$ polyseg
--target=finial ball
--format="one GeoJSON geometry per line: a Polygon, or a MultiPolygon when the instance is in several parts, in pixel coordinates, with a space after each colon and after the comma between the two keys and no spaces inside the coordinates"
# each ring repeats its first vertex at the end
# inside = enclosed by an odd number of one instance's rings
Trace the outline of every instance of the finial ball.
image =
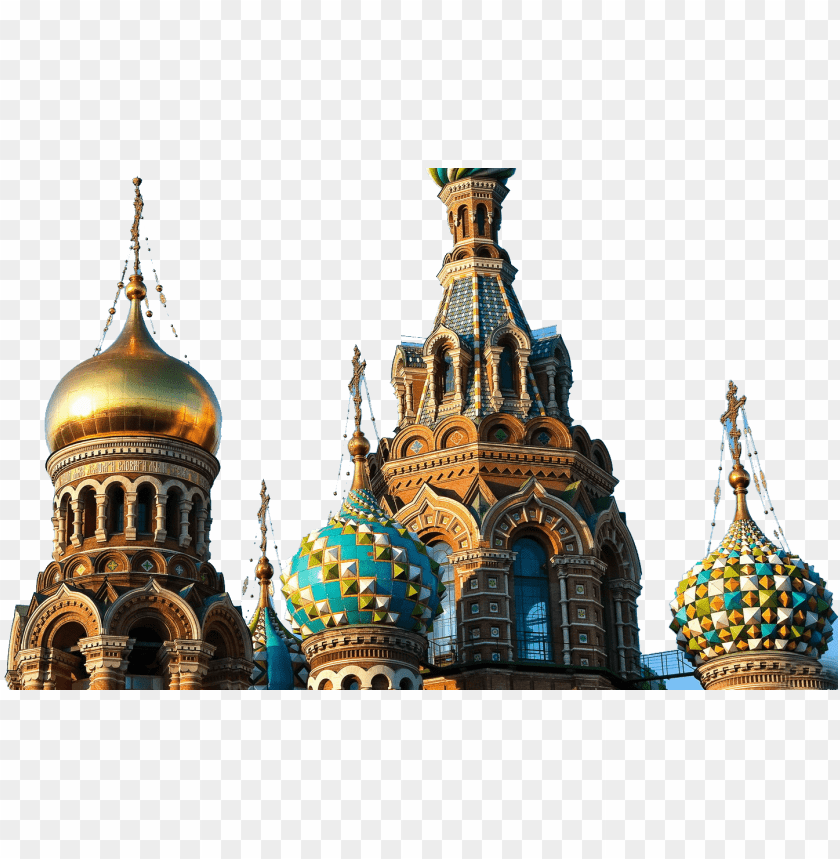
{"type": "Polygon", "coordinates": [[[138,300],[142,300],[146,295],[146,289],[143,280],[142,275],[132,275],[130,278],[130,283],[126,290],[126,295],[129,300],[137,299],[138,300]]]}
{"type": "Polygon", "coordinates": [[[749,485],[751,481],[750,476],[746,470],[739,464],[730,474],[728,480],[733,489],[746,489],[749,485]]]}
{"type": "Polygon", "coordinates": [[[348,450],[353,457],[360,456],[366,456],[370,449],[370,444],[364,435],[360,430],[356,430],[348,443],[348,450]]]}
{"type": "Polygon", "coordinates": [[[133,184],[139,187],[142,183],[142,179],[136,176],[133,180],[133,184]]]}

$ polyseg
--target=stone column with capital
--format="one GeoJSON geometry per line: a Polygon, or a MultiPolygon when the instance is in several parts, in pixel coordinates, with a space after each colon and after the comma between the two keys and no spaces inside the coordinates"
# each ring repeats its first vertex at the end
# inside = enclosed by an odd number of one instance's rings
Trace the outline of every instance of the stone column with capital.
{"type": "Polygon", "coordinates": [[[73,533],[69,540],[75,548],[79,548],[82,544],[82,502],[77,500],[69,502],[73,515],[73,533]]]}
{"type": "Polygon", "coordinates": [[[438,407],[436,388],[435,371],[435,355],[423,357],[427,370],[427,382],[428,386],[427,393],[427,402],[431,404],[432,420],[436,419],[437,415],[438,407]]]}
{"type": "Polygon", "coordinates": [[[56,517],[58,521],[56,554],[55,552],[53,557],[57,560],[65,551],[67,546],[67,519],[66,512],[59,508],[56,511],[56,517]]]}
{"type": "Polygon", "coordinates": [[[520,391],[519,408],[526,414],[530,410],[531,404],[530,396],[528,393],[528,379],[527,375],[528,363],[528,357],[518,350],[519,360],[519,373],[520,391]]]}
{"type": "Polygon", "coordinates": [[[137,492],[131,491],[125,491],[125,498],[126,519],[125,534],[125,539],[132,541],[136,540],[137,533],[136,526],[136,510],[137,492]]]}
{"type": "Polygon", "coordinates": [[[43,689],[49,666],[49,654],[47,648],[39,647],[40,648],[23,649],[18,651],[15,660],[20,688],[27,690],[38,690],[43,689]]]}
{"type": "Polygon", "coordinates": [[[62,518],[56,510],[56,515],[51,516],[51,521],[54,529],[53,548],[52,556],[56,561],[60,557],[63,551],[63,547],[61,537],[61,522],[62,518]]]}
{"type": "Polygon", "coordinates": [[[154,543],[163,544],[166,538],[166,511],[167,495],[164,493],[156,493],[155,497],[154,536],[154,543]]]}
{"type": "Polygon", "coordinates": [[[43,686],[43,690],[68,690],[72,688],[73,680],[71,676],[81,668],[82,658],[54,648],[47,648],[48,661],[43,686]]]}
{"type": "Polygon", "coordinates": [[[460,351],[453,351],[453,367],[455,386],[455,405],[459,413],[463,410],[464,400],[462,387],[462,357],[460,351]]]}
{"type": "Polygon", "coordinates": [[[204,678],[208,671],[211,658],[215,650],[214,646],[199,640],[176,640],[165,643],[162,647],[161,661],[169,674],[170,682],[169,689],[192,690],[199,690],[203,688],[204,678]]]}
{"type": "Polygon", "coordinates": [[[499,373],[499,368],[500,358],[504,348],[500,346],[489,346],[485,351],[489,356],[491,367],[490,380],[491,378],[491,406],[494,411],[500,411],[503,404],[503,397],[501,391],[499,373]]]}
{"type": "Polygon", "coordinates": [[[195,550],[199,557],[203,557],[206,548],[206,544],[204,540],[204,526],[206,514],[206,508],[203,503],[197,502],[195,522],[196,543],[195,550]]]}
{"type": "Polygon", "coordinates": [[[78,640],[80,650],[90,677],[90,690],[119,690],[125,688],[129,654],[136,641],[126,636],[106,635],[99,635],[78,640]]]}
{"type": "Polygon", "coordinates": [[[193,503],[187,499],[179,502],[179,509],[181,518],[180,525],[179,546],[186,547],[190,546],[191,539],[189,532],[189,513],[193,503]]]}
{"type": "Polygon", "coordinates": [[[626,675],[627,671],[625,655],[626,647],[624,633],[624,623],[622,609],[622,601],[617,593],[613,598],[616,632],[616,639],[619,658],[619,667],[621,675],[626,675]]]}
{"type": "Polygon", "coordinates": [[[108,536],[106,528],[106,516],[107,494],[98,492],[95,496],[96,500],[96,527],[95,536],[98,543],[107,542],[108,536]]]}
{"type": "Polygon", "coordinates": [[[558,573],[561,596],[560,602],[561,608],[561,621],[563,640],[563,663],[567,665],[572,664],[571,652],[570,631],[567,586],[565,571],[562,567],[558,569],[558,573]]]}
{"type": "Polygon", "coordinates": [[[413,384],[412,380],[409,376],[405,376],[406,409],[406,417],[415,417],[413,394],[413,384]]]}
{"type": "Polygon", "coordinates": [[[548,401],[546,405],[547,415],[556,416],[559,412],[558,405],[556,399],[556,388],[555,384],[556,372],[556,368],[553,364],[549,364],[546,368],[547,379],[548,383],[548,401]]]}

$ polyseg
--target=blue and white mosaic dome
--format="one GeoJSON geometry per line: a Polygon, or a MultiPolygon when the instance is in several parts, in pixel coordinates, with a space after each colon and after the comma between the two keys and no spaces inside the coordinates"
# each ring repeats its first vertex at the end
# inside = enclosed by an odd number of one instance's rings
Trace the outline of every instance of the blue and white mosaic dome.
{"type": "Polygon", "coordinates": [[[446,589],[438,574],[439,565],[429,557],[425,545],[417,539],[416,534],[385,514],[368,489],[351,490],[338,514],[325,527],[306,536],[291,563],[290,571],[282,580],[289,613],[304,637],[335,627],[369,624],[382,624],[420,633],[431,632],[434,618],[442,613],[441,601],[446,589]]]}

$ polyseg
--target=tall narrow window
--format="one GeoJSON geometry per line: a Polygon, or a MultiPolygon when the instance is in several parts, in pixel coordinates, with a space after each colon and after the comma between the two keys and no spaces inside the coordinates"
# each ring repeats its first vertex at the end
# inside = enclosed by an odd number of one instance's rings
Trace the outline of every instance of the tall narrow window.
{"type": "Polygon", "coordinates": [[[445,394],[454,392],[455,388],[455,377],[453,360],[451,354],[447,352],[444,354],[443,361],[443,390],[445,394]]]}
{"type": "Polygon", "coordinates": [[[466,207],[461,207],[458,216],[460,221],[461,229],[461,239],[464,239],[468,237],[468,213],[466,207]]]}
{"type": "Polygon", "coordinates": [[[479,205],[476,212],[477,235],[481,236],[485,236],[486,214],[486,210],[483,205],[479,205]]]}
{"type": "Polygon", "coordinates": [[[454,583],[454,566],[447,561],[453,549],[446,542],[435,542],[429,548],[429,556],[440,565],[439,576],[447,588],[441,602],[443,613],[435,618],[432,632],[429,636],[429,651],[430,661],[434,664],[448,664],[456,659],[456,642],[457,638],[456,625],[454,583]]]}
{"type": "Polygon", "coordinates": [[[108,530],[110,534],[122,534],[124,531],[124,489],[120,486],[111,486],[108,491],[108,515],[109,525],[108,530]]]}
{"type": "Polygon", "coordinates": [[[514,359],[513,350],[510,345],[505,345],[500,357],[499,370],[499,376],[500,386],[503,392],[512,395],[515,393],[514,382],[514,359]]]}
{"type": "Polygon", "coordinates": [[[171,490],[167,496],[166,509],[166,524],[167,538],[178,540],[180,535],[180,508],[181,494],[176,490],[171,490]]]}
{"type": "Polygon", "coordinates": [[[83,538],[90,538],[95,535],[96,527],[96,503],[95,492],[93,488],[87,487],[81,492],[80,499],[82,505],[83,533],[83,538]]]}
{"type": "Polygon", "coordinates": [[[138,490],[137,499],[136,528],[138,533],[149,534],[152,530],[152,517],[153,503],[152,490],[150,486],[145,484],[138,490]]]}
{"type": "Polygon", "coordinates": [[[550,661],[554,658],[550,634],[548,581],[546,568],[547,556],[541,545],[533,539],[521,538],[511,548],[518,554],[513,565],[516,617],[516,651],[518,659],[550,661]]]}

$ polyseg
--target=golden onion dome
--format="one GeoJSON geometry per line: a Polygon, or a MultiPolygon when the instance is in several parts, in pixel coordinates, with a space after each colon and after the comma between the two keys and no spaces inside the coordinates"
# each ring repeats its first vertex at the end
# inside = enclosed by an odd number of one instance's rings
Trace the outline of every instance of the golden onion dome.
{"type": "Polygon", "coordinates": [[[45,422],[46,440],[51,453],[75,442],[90,438],[118,435],[152,435],[188,440],[214,455],[220,444],[222,418],[220,406],[211,386],[195,369],[162,350],[152,338],[142,317],[141,302],[146,292],[140,275],[132,275],[126,294],[131,300],[128,318],[119,336],[107,350],[81,363],[64,376],[55,389],[47,407],[45,422]]]}

